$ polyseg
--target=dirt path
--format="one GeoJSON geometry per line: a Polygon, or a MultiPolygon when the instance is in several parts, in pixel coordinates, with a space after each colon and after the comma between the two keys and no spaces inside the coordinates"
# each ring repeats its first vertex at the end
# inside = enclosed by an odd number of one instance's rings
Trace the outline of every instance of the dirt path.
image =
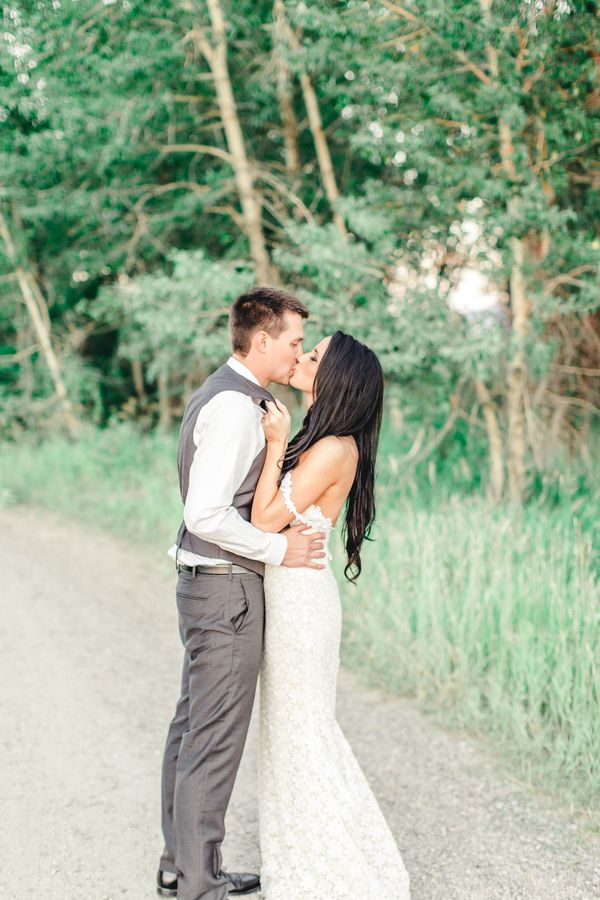
{"type": "MultiPolygon", "coordinates": [[[[165,562],[146,555],[111,537],[30,509],[0,510],[0,589],[3,625],[0,638],[0,678],[2,685],[1,851],[0,896],[9,900],[106,900],[151,898],[159,849],[159,773],[165,729],[177,694],[180,658],[173,593],[174,579],[165,562]]],[[[412,878],[413,900],[493,900],[518,897],[527,900],[583,900],[600,896],[600,840],[504,775],[473,741],[440,730],[406,701],[359,689],[350,674],[341,673],[338,718],[368,776],[396,836],[412,878]]],[[[256,730],[254,723],[230,809],[224,857],[229,868],[259,866],[255,796],[256,730]]]]}

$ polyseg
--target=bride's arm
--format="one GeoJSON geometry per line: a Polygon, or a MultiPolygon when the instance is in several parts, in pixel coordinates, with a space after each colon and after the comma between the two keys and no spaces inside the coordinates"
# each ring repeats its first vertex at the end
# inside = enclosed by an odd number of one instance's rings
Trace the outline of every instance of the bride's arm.
{"type": "MultiPolygon", "coordinates": [[[[278,532],[294,519],[294,514],[287,509],[278,484],[289,435],[290,417],[282,403],[277,407],[268,402],[269,413],[263,421],[267,443],[267,450],[263,469],[256,488],[253,501],[251,519],[252,524],[264,531],[278,532]]],[[[300,512],[304,512],[307,508],[323,495],[326,490],[338,481],[348,462],[348,450],[342,441],[334,437],[326,437],[314,444],[293,471],[293,503],[300,512]]]]}

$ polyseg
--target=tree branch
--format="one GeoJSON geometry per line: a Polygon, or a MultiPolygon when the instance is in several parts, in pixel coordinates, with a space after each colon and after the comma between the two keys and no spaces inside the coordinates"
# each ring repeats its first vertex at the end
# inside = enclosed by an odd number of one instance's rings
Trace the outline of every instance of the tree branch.
{"type": "Polygon", "coordinates": [[[234,161],[233,155],[222,149],[209,145],[190,143],[185,144],[159,145],[157,149],[163,154],[180,153],[203,153],[215,156],[233,165],[234,161]]]}
{"type": "Polygon", "coordinates": [[[21,349],[12,354],[4,355],[0,355],[0,365],[8,366],[16,363],[23,359],[28,358],[36,352],[40,351],[40,345],[37,343],[25,348],[21,349]]]}
{"type": "Polygon", "coordinates": [[[204,27],[197,25],[184,35],[183,44],[193,43],[196,49],[200,50],[212,69],[215,59],[215,51],[209,42],[205,35],[204,27]]]}
{"type": "Polygon", "coordinates": [[[450,403],[451,407],[449,415],[443,425],[436,433],[430,442],[421,450],[417,447],[415,452],[416,439],[411,449],[401,462],[406,464],[410,463],[414,465],[424,461],[441,443],[445,437],[451,430],[460,412],[460,402],[462,389],[467,379],[465,375],[459,379],[456,389],[450,397],[450,403]]]}
{"type": "Polygon", "coordinates": [[[444,47],[462,63],[465,67],[468,70],[484,84],[490,85],[492,82],[491,78],[474,62],[461,50],[454,49],[451,44],[438,34],[428,25],[422,22],[417,16],[390,0],[382,0],[384,6],[394,12],[400,17],[408,21],[417,25],[430,35],[438,44],[444,47]]]}

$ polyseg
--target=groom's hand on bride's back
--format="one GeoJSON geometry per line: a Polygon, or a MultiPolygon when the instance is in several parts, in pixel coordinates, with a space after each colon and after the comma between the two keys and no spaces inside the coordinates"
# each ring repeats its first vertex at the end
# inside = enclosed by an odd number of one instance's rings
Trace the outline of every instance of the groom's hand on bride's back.
{"type": "Polygon", "coordinates": [[[290,527],[284,532],[287,542],[287,550],[282,562],[283,567],[305,567],[317,569],[325,569],[325,564],[321,561],[325,558],[324,543],[325,536],[324,532],[306,533],[306,525],[302,524],[290,527]]]}

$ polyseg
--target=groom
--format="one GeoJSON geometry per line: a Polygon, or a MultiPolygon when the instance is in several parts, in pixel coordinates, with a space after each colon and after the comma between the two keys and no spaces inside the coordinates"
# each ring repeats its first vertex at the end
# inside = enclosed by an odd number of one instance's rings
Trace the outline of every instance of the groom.
{"type": "Polygon", "coordinates": [[[229,895],[250,894],[261,887],[258,875],[225,872],[222,868],[220,846],[224,836],[224,819],[247,735],[261,657],[264,617],[263,564],[322,568],[323,534],[302,534],[303,525],[290,528],[283,534],[263,533],[250,524],[252,500],[265,455],[261,403],[272,398],[265,387],[271,382],[287,384],[302,351],[303,320],[309,316],[306,307],[291,294],[271,288],[258,288],[241,295],[231,307],[230,326],[233,354],[190,398],[183,416],[177,458],[184,513],[176,544],[171,550],[179,573],[176,594],[181,638],[185,649],[180,698],[168,732],[162,772],[162,823],[165,845],[158,872],[158,894],[188,900],[223,900],[229,895]]]}

